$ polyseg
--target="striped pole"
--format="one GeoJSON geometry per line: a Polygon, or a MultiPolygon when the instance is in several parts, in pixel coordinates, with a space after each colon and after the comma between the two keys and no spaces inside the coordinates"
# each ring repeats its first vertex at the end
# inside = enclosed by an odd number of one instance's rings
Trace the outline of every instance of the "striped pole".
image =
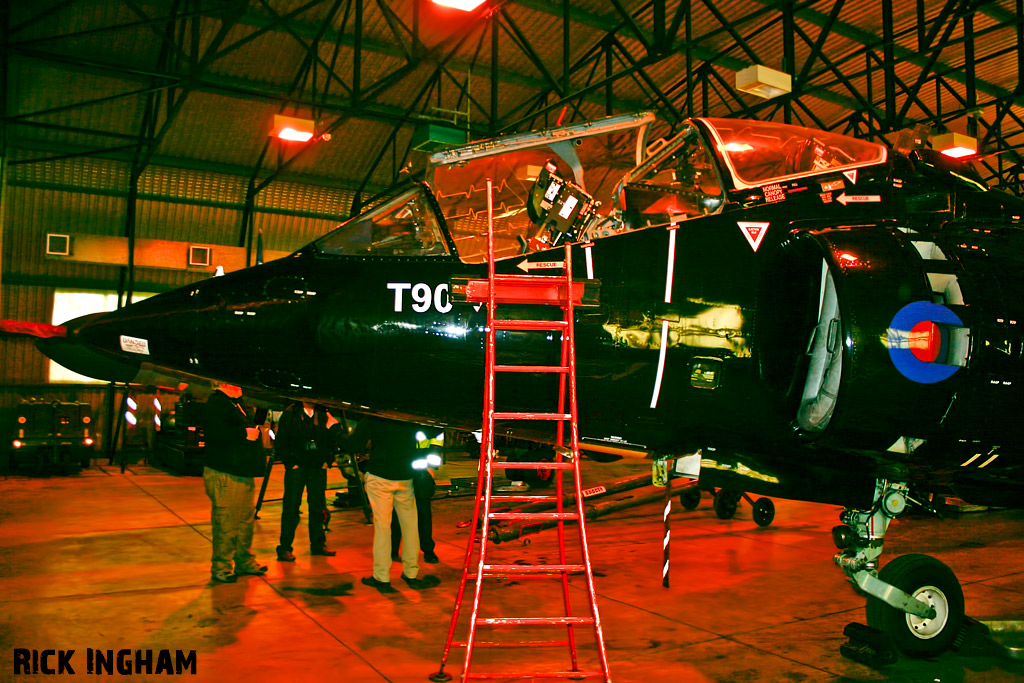
{"type": "Polygon", "coordinates": [[[670,517],[672,502],[672,489],[670,480],[665,486],[665,505],[663,513],[663,526],[664,530],[663,545],[663,566],[662,573],[663,577],[662,582],[663,587],[668,588],[670,584],[669,581],[670,557],[670,517]]]}

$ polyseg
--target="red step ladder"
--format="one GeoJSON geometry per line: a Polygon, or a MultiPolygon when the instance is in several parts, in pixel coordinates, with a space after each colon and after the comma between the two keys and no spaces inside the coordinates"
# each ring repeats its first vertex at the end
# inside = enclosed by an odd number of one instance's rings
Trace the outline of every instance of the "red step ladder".
{"type": "Polygon", "coordinates": [[[432,681],[448,681],[453,677],[444,670],[453,646],[466,648],[461,680],[525,678],[595,678],[611,683],[587,544],[579,463],[574,341],[574,309],[583,299],[584,283],[572,281],[571,248],[566,244],[562,264],[545,264],[562,268],[562,276],[516,275],[496,275],[494,257],[492,187],[488,179],[489,271],[488,280],[471,280],[464,286],[467,300],[487,303],[486,376],[481,452],[476,500],[460,583],[439,671],[429,676],[432,681]],[[559,564],[491,564],[488,560],[488,526],[498,520],[557,521],[559,564]],[[530,617],[516,616],[481,618],[479,614],[488,579],[557,579],[561,582],[563,613],[555,616],[530,617]],[[495,420],[539,420],[556,422],[555,462],[517,462],[495,460],[495,420]],[[509,372],[558,374],[558,412],[502,412],[495,409],[495,374],[509,372]],[[477,672],[472,670],[474,650],[481,647],[490,648],[566,647],[569,652],[569,668],[552,671],[511,671],[477,672]],[[560,365],[505,365],[496,363],[496,332],[500,330],[556,332],[562,336],[560,365]],[[530,469],[546,468],[555,470],[555,495],[509,495],[491,493],[494,470],[530,469]],[[565,636],[556,640],[478,640],[479,627],[509,629],[548,627],[565,628],[565,636]],[[559,320],[501,319],[495,309],[502,304],[558,305],[564,314],[559,320]],[[577,628],[593,629],[598,665],[589,670],[580,668],[577,646],[577,628]],[[570,599],[569,575],[582,574],[585,578],[590,614],[574,615],[570,599]],[[466,641],[453,641],[468,581],[474,581],[473,600],[466,641]],[[528,502],[555,502],[555,512],[492,511],[493,502],[502,506],[528,502]],[[566,549],[567,522],[574,522],[579,535],[581,561],[569,563],[566,549]],[[564,510],[563,475],[569,472],[575,492],[575,506],[564,510]]]}

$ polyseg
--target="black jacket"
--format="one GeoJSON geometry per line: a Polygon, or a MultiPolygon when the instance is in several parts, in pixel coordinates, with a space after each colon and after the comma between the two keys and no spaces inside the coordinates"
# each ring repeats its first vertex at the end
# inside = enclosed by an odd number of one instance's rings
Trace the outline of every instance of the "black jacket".
{"type": "Polygon", "coordinates": [[[206,466],[218,471],[242,477],[263,476],[266,464],[266,457],[259,441],[249,441],[246,437],[246,428],[252,426],[239,403],[233,400],[220,390],[215,390],[206,403],[204,414],[204,453],[206,466]]]}
{"type": "Polygon", "coordinates": [[[366,417],[360,421],[353,432],[344,443],[346,450],[357,452],[365,450],[368,442],[372,442],[366,471],[379,477],[396,481],[413,479],[414,473],[412,462],[419,455],[417,449],[416,433],[423,430],[423,426],[378,418],[366,417]]]}
{"type": "Polygon", "coordinates": [[[296,466],[319,469],[325,464],[329,465],[333,463],[335,450],[342,435],[340,425],[335,425],[329,430],[325,427],[326,415],[322,409],[315,410],[312,417],[307,416],[301,403],[293,403],[284,410],[279,421],[274,445],[277,458],[288,468],[296,466]]]}

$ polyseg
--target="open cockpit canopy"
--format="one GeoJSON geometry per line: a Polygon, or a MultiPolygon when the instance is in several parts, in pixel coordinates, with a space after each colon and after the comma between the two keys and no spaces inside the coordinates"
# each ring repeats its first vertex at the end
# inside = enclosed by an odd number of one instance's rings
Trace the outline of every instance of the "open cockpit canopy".
{"type": "Polygon", "coordinates": [[[432,174],[431,184],[461,260],[468,263],[484,262],[487,257],[487,179],[492,180],[496,257],[505,258],[533,251],[530,241],[538,229],[528,214],[527,207],[531,192],[547,161],[554,162],[560,176],[570,179],[607,209],[611,207],[614,189],[623,176],[642,159],[647,128],[654,120],[654,114],[642,113],[613,117],[541,131],[505,136],[434,153],[430,159],[432,174]]]}
{"type": "MultiPolygon", "coordinates": [[[[587,239],[714,214],[721,209],[730,190],[751,188],[826,173],[850,170],[886,162],[888,150],[882,145],[833,133],[784,124],[736,119],[699,118],[686,121],[676,136],[647,146],[646,135],[655,115],[639,113],[485,140],[434,153],[429,160],[428,185],[411,185],[313,243],[320,254],[372,256],[445,257],[453,250],[464,263],[486,262],[488,225],[487,182],[492,182],[495,254],[500,259],[528,253],[548,247],[538,220],[538,177],[550,192],[571,184],[575,197],[585,197],[587,214],[578,221],[587,227],[573,237],[587,239]],[[446,236],[437,215],[438,209],[449,232],[446,236]]],[[[571,204],[558,204],[555,210],[571,211],[571,204]]],[[[564,222],[577,221],[575,212],[564,222]]]]}

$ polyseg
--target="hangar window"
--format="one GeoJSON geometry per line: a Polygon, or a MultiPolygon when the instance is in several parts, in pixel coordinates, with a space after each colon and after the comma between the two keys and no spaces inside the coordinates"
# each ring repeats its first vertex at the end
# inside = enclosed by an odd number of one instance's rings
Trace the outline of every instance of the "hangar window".
{"type": "Polygon", "coordinates": [[[421,187],[417,186],[378,206],[347,221],[315,243],[320,253],[337,255],[412,256],[442,256],[448,253],[436,216],[421,187]]]}
{"type": "MultiPolygon", "coordinates": [[[[117,309],[118,297],[116,292],[97,290],[63,290],[59,289],[54,291],[53,312],[51,318],[51,324],[61,325],[75,318],[94,313],[109,312],[117,309]]],[[[49,382],[72,383],[104,383],[103,381],[78,374],[51,360],[49,360],[49,382]]],[[[132,304],[155,295],[152,293],[143,293],[135,292],[132,298],[132,304]]]]}

